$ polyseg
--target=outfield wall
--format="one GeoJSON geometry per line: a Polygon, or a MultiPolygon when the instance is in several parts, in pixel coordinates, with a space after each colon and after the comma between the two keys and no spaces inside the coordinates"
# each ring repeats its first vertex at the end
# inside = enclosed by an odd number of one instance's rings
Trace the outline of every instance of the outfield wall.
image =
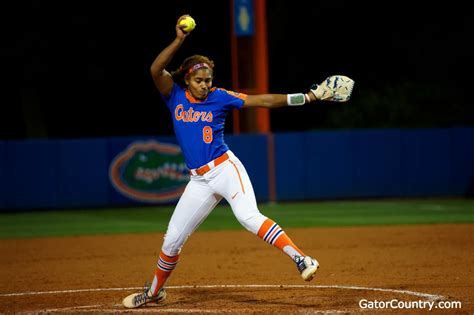
{"type": "MultiPolygon", "coordinates": [[[[474,128],[461,128],[431,129],[380,129],[275,133],[272,139],[265,135],[226,136],[226,141],[233,152],[242,160],[250,176],[258,201],[270,200],[272,186],[277,200],[297,200],[375,197],[402,197],[463,196],[474,188],[474,128]],[[275,185],[269,185],[269,171],[267,155],[273,141],[275,172],[275,185]]],[[[0,141],[0,210],[17,209],[45,209],[87,207],[126,206],[140,204],[174,204],[185,185],[186,171],[183,167],[182,157],[175,154],[175,137],[147,137],[55,140],[0,141]]]]}

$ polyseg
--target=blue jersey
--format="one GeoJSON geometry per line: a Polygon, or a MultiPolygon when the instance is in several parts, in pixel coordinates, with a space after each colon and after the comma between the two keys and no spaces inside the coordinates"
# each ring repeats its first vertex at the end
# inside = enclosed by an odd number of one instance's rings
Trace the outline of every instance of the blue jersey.
{"type": "Polygon", "coordinates": [[[185,159],[188,168],[193,169],[204,165],[223,154],[229,149],[224,140],[224,125],[227,114],[231,109],[235,108],[240,109],[243,105],[247,96],[246,94],[233,92],[220,88],[212,88],[205,100],[200,100],[196,99],[186,90],[174,83],[171,93],[168,97],[163,96],[164,101],[170,110],[174,126],[174,130],[185,159]]]}

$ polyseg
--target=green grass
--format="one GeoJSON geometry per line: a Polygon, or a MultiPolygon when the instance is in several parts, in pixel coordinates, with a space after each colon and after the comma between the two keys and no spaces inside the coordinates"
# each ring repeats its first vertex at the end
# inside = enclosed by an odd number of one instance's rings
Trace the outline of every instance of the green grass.
{"type": "MultiPolygon", "coordinates": [[[[330,201],[270,204],[263,204],[259,205],[261,212],[276,221],[282,228],[297,227],[380,225],[411,224],[466,223],[474,223],[474,199],[403,199],[401,200],[337,201],[330,201]]],[[[0,238],[4,239],[34,237],[129,233],[164,232],[174,207],[143,207],[138,208],[94,209],[26,212],[18,213],[0,213],[0,238]]],[[[217,207],[199,228],[199,230],[212,230],[243,229],[234,217],[230,208],[225,203],[217,207]]]]}

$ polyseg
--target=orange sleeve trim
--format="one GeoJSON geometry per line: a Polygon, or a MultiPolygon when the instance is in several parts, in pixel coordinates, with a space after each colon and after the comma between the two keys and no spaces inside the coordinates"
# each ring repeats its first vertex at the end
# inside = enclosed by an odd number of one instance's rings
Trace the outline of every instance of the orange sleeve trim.
{"type": "Polygon", "coordinates": [[[241,93],[228,90],[221,88],[218,89],[222,91],[223,91],[235,97],[245,101],[246,100],[248,95],[244,93],[241,93]]]}

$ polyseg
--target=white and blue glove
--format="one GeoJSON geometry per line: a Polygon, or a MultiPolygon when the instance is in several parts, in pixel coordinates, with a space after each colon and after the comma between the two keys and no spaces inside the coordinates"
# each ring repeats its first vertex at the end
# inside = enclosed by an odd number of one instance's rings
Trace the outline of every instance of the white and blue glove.
{"type": "Polygon", "coordinates": [[[321,84],[313,84],[310,89],[310,91],[318,100],[340,102],[345,102],[349,100],[351,96],[353,88],[355,82],[350,78],[346,76],[342,75],[332,75],[324,80],[321,84]]]}

